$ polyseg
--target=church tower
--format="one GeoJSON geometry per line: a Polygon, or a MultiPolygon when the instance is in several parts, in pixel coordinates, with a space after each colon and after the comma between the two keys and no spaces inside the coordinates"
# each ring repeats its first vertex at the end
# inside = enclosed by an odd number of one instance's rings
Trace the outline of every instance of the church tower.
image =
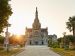
{"type": "Polygon", "coordinates": [[[38,18],[38,14],[37,7],[36,8],[35,17],[34,22],[32,26],[34,30],[39,30],[41,27],[41,25],[38,18]]]}
{"type": "Polygon", "coordinates": [[[48,42],[47,41],[48,33],[47,35],[48,31],[47,33],[47,28],[41,28],[41,24],[40,24],[38,16],[38,11],[36,6],[35,18],[34,21],[32,25],[32,28],[26,28],[26,35],[28,39],[27,43],[28,41],[28,44],[33,45],[47,45],[48,42]]]}

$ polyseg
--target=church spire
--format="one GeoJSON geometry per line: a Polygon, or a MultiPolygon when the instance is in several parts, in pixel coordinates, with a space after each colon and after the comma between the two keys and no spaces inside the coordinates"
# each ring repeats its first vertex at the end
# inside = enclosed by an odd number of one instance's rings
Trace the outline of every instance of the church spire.
{"type": "Polygon", "coordinates": [[[37,8],[36,6],[35,18],[39,19],[38,18],[38,13],[37,8]]]}
{"type": "Polygon", "coordinates": [[[39,23],[38,15],[38,11],[36,6],[35,18],[34,21],[35,22],[39,23]]]}
{"type": "Polygon", "coordinates": [[[38,11],[36,6],[35,18],[34,20],[33,27],[34,29],[38,29],[42,26],[41,25],[38,18],[38,11]]]}

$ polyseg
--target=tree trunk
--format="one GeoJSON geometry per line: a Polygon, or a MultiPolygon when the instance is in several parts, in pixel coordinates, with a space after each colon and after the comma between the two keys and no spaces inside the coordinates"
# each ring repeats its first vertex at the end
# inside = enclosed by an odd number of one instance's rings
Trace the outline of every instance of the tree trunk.
{"type": "Polygon", "coordinates": [[[73,27],[73,36],[75,36],[75,24],[73,27]]]}

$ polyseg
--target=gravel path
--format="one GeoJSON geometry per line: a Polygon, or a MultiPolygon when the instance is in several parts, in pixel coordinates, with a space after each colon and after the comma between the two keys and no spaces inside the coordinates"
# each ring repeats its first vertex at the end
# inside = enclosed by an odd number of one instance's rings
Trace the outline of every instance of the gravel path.
{"type": "Polygon", "coordinates": [[[45,46],[26,46],[25,49],[26,50],[22,52],[15,56],[61,56],[57,54],[56,53],[49,49],[49,47],[45,46]]]}

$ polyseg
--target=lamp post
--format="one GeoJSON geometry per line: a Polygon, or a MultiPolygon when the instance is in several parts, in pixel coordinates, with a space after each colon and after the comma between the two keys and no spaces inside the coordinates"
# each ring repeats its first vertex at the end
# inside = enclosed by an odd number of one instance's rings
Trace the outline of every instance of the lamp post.
{"type": "Polygon", "coordinates": [[[11,24],[7,24],[5,35],[4,45],[5,47],[5,49],[8,53],[9,49],[9,37],[8,28],[10,25],[11,24]]]}

